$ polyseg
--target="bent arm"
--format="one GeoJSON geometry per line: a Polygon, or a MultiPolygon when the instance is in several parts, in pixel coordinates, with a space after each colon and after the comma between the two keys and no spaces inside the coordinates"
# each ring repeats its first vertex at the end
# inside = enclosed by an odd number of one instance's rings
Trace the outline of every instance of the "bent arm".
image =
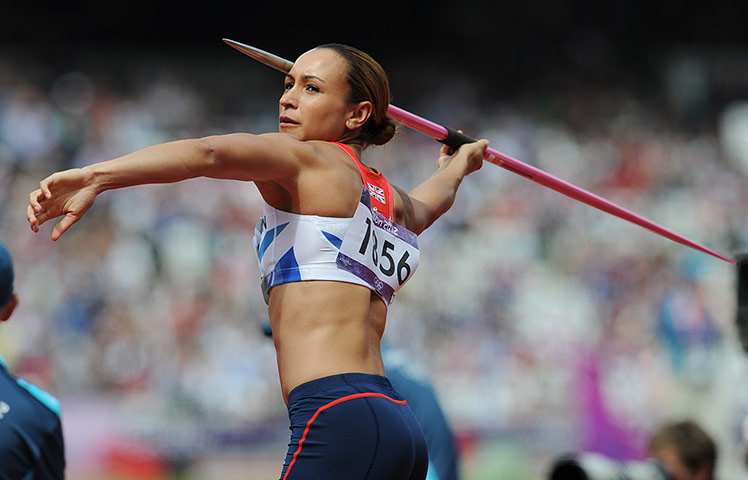
{"type": "Polygon", "coordinates": [[[427,180],[413,189],[409,194],[399,191],[403,203],[404,213],[407,228],[417,234],[421,233],[431,225],[441,216],[450,209],[453,204],[460,185],[465,176],[480,168],[488,143],[485,139],[474,143],[463,145],[452,155],[447,146],[442,147],[438,170],[427,180]]]}

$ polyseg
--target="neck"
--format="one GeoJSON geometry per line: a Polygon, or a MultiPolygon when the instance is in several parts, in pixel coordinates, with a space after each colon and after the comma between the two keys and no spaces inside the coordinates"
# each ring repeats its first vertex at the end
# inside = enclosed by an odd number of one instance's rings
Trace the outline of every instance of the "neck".
{"type": "Polygon", "coordinates": [[[362,156],[363,148],[360,141],[356,139],[348,140],[347,141],[345,137],[336,141],[339,143],[344,144],[350,148],[351,148],[357,159],[361,160],[362,156]]]}

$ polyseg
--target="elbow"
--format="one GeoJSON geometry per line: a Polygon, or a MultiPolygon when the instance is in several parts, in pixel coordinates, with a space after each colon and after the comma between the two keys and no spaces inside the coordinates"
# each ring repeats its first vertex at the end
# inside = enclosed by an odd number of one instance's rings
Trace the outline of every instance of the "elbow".
{"type": "Polygon", "coordinates": [[[195,173],[201,176],[210,176],[210,173],[216,170],[218,162],[215,148],[208,138],[195,139],[191,141],[196,154],[195,156],[200,159],[198,163],[199,167],[199,171],[195,173]]]}

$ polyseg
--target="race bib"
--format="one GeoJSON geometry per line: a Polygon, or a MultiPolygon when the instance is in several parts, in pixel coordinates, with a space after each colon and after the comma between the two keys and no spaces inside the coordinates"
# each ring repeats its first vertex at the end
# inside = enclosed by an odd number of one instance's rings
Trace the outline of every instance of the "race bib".
{"type": "Polygon", "coordinates": [[[337,259],[337,265],[362,279],[389,304],[392,300],[394,294],[413,274],[418,264],[419,254],[416,234],[391,221],[381,214],[372,210],[369,193],[365,188],[350,225],[343,239],[337,259]]]}

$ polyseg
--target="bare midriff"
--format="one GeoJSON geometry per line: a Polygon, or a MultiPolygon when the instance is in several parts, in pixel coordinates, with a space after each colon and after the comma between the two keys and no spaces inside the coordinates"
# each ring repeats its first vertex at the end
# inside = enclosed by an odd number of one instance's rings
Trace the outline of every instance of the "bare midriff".
{"type": "Polygon", "coordinates": [[[367,287],[348,283],[329,281],[303,281],[277,285],[270,290],[269,312],[283,397],[287,401],[289,392],[295,387],[309,381],[331,375],[354,372],[385,375],[380,346],[385,327],[387,308],[381,299],[367,287]]]}

